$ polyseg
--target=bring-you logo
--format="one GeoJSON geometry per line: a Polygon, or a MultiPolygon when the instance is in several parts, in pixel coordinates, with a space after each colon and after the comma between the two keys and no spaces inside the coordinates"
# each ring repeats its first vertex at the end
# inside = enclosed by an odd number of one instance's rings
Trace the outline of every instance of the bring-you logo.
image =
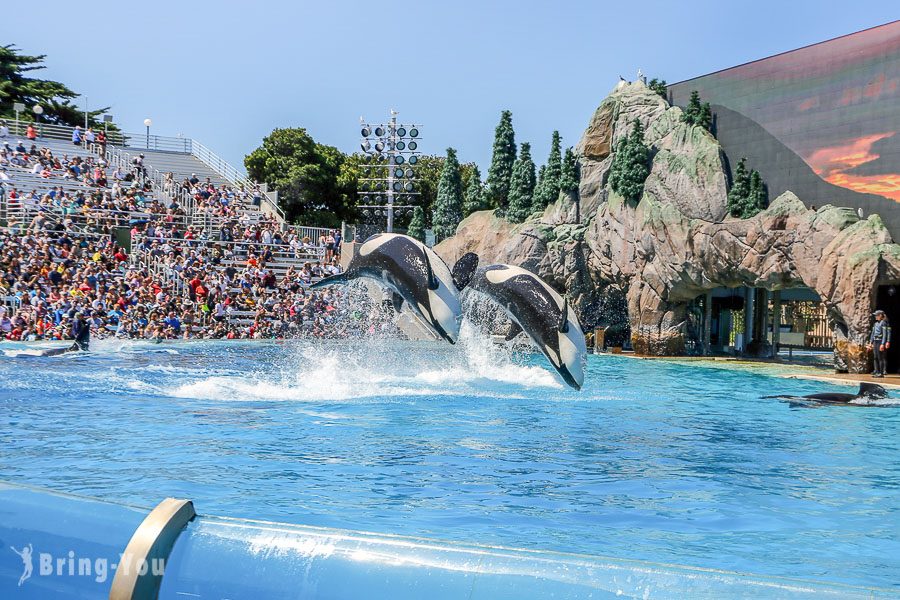
{"type": "Polygon", "coordinates": [[[143,559],[135,560],[130,555],[120,554],[117,560],[111,560],[107,557],[99,557],[81,556],[71,549],[63,557],[44,552],[37,553],[37,570],[35,574],[35,552],[33,544],[29,543],[21,548],[10,546],[11,550],[19,556],[22,562],[22,572],[17,585],[22,587],[32,576],[81,577],[93,578],[96,583],[105,583],[115,571],[123,571],[128,574],[135,573],[143,577],[149,573],[155,576],[163,576],[165,568],[165,558],[155,558],[149,561],[143,559]]]}

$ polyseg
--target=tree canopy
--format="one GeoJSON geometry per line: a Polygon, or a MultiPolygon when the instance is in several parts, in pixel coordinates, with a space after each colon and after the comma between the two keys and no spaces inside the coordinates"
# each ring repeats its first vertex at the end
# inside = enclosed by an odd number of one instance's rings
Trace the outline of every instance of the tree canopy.
{"type": "MultiPolygon", "coordinates": [[[[74,126],[84,124],[85,114],[73,101],[79,94],[60,82],[32,77],[33,72],[46,68],[44,64],[47,55],[34,56],[22,54],[14,44],[0,46],[0,117],[13,118],[15,114],[13,108],[15,103],[22,103],[27,107],[20,115],[20,119],[27,121],[35,119],[31,108],[38,103],[45,109],[41,118],[45,122],[74,126]]],[[[99,117],[108,111],[109,106],[88,111],[88,124],[93,127],[101,125],[99,117]]]]}
{"type": "Polygon", "coordinates": [[[413,210],[411,220],[407,230],[407,235],[421,242],[425,243],[425,217],[423,208],[420,206],[415,206],[413,210]]]}
{"type": "Polygon", "coordinates": [[[489,206],[486,201],[485,192],[481,177],[480,172],[477,166],[473,166],[466,189],[463,207],[463,214],[465,218],[471,214],[478,211],[487,210],[489,206]]]}
{"type": "Polygon", "coordinates": [[[667,84],[664,79],[652,78],[647,84],[650,89],[655,92],[663,98],[668,100],[668,95],[667,84]]]}
{"type": "Polygon", "coordinates": [[[456,151],[452,148],[448,148],[439,183],[437,197],[434,207],[433,226],[436,243],[454,235],[457,227],[462,220],[463,186],[459,165],[456,155],[456,151]]]}
{"type": "Polygon", "coordinates": [[[513,168],[510,185],[509,204],[506,215],[510,222],[519,223],[523,222],[532,212],[533,196],[536,184],[535,166],[530,154],[530,144],[525,142],[521,144],[519,156],[516,160],[513,168]]]}
{"type": "Polygon", "coordinates": [[[682,121],[693,125],[702,127],[708,131],[712,131],[712,114],[709,102],[702,102],[698,90],[692,90],[689,102],[682,115],[682,121]]]}
{"type": "Polygon", "coordinates": [[[759,172],[754,169],[748,171],[746,167],[746,158],[741,158],[736,167],[731,188],[728,193],[727,200],[728,211],[732,216],[743,219],[753,217],[768,206],[768,190],[759,172]]]}
{"type": "Polygon", "coordinates": [[[649,173],[649,164],[650,158],[649,149],[644,143],[644,135],[643,128],[639,120],[633,119],[631,132],[620,140],[615,153],[610,170],[609,181],[613,190],[631,202],[638,202],[642,195],[645,181],[649,173]]]}
{"type": "Polygon", "coordinates": [[[338,226],[344,219],[352,219],[355,215],[357,181],[362,156],[354,155],[350,159],[336,148],[318,143],[302,128],[276,129],[264,139],[262,145],[245,157],[244,163],[250,177],[254,180],[264,182],[278,191],[280,204],[284,210],[289,221],[302,220],[304,224],[326,226],[338,226]]]}
{"type": "Polygon", "coordinates": [[[501,112],[501,119],[495,130],[495,137],[493,145],[492,161],[489,169],[486,184],[486,191],[488,203],[495,208],[503,210],[508,206],[511,181],[516,155],[515,135],[512,123],[512,113],[508,109],[501,112]]]}

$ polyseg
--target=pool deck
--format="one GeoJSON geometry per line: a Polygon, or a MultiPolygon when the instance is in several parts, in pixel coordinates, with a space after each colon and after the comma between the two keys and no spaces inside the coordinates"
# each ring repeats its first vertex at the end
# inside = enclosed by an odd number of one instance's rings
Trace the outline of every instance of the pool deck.
{"type": "Polygon", "coordinates": [[[658,360],[684,362],[732,363],[736,365],[761,365],[783,367],[786,371],[774,375],[789,379],[798,379],[820,381],[829,383],[853,385],[863,382],[874,383],[890,389],[900,389],[900,374],[888,374],[883,378],[875,378],[868,374],[835,373],[826,367],[793,363],[778,360],[752,359],[723,356],[697,357],[664,357],[642,356],[627,352],[616,355],[632,359],[645,360],[658,360]]]}

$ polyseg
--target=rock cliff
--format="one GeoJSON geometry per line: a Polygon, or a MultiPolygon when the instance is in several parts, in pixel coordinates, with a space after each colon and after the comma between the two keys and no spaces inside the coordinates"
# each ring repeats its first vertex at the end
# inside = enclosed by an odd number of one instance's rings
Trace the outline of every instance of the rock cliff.
{"type": "Polygon", "coordinates": [[[434,249],[450,263],[467,251],[477,252],[484,261],[505,262],[533,270],[569,296],[587,328],[598,324],[604,316],[601,308],[611,295],[625,295],[634,351],[650,355],[674,355],[684,352],[688,302],[714,288],[746,286],[774,290],[802,287],[814,289],[826,304],[835,329],[837,368],[858,373],[866,368],[865,342],[878,283],[900,283],[900,253],[877,214],[861,221],[853,210],[828,206],[812,211],[793,194],[786,191],[755,217],[743,221],[726,215],[727,178],[724,157],[716,139],[703,129],[681,122],[681,112],[639,82],[620,85],[597,109],[577,147],[582,177],[577,196],[562,195],[541,214],[534,214],[523,224],[513,225],[487,211],[473,214],[461,223],[455,235],[434,249]],[[642,198],[636,204],[625,201],[608,187],[607,179],[614,149],[633,119],[640,119],[646,130],[645,140],[653,155],[642,198]],[[580,201],[581,222],[577,224],[575,200],[580,201]]]}

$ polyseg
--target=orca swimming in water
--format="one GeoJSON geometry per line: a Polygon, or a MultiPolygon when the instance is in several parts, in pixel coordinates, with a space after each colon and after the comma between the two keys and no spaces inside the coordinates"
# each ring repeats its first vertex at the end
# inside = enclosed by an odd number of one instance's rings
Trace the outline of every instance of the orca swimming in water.
{"type": "Polygon", "coordinates": [[[315,288],[348,282],[358,278],[371,278],[388,287],[394,292],[392,300],[395,310],[400,311],[404,300],[422,320],[442,338],[453,344],[458,339],[461,316],[461,308],[458,295],[450,270],[440,257],[429,248],[413,238],[399,234],[382,233],[371,236],[364,242],[344,273],[322,279],[310,287],[315,288]]]}
{"type": "Polygon", "coordinates": [[[860,402],[860,400],[875,400],[887,398],[888,396],[887,390],[881,386],[876,384],[862,382],[857,394],[841,393],[824,393],[801,396],[783,395],[765,396],[762,398],[775,398],[788,400],[793,404],[804,405],[808,406],[813,405],[832,405],[836,404],[856,406],[866,406],[865,402],[860,402]]]}
{"type": "Polygon", "coordinates": [[[489,296],[503,308],[513,323],[507,341],[523,331],[532,339],[567,384],[576,389],[580,389],[584,381],[584,363],[587,351],[584,335],[576,314],[565,299],[534,273],[513,265],[497,264],[479,268],[477,255],[468,252],[455,265],[453,271],[454,281],[458,289],[471,289],[489,296]]]}

